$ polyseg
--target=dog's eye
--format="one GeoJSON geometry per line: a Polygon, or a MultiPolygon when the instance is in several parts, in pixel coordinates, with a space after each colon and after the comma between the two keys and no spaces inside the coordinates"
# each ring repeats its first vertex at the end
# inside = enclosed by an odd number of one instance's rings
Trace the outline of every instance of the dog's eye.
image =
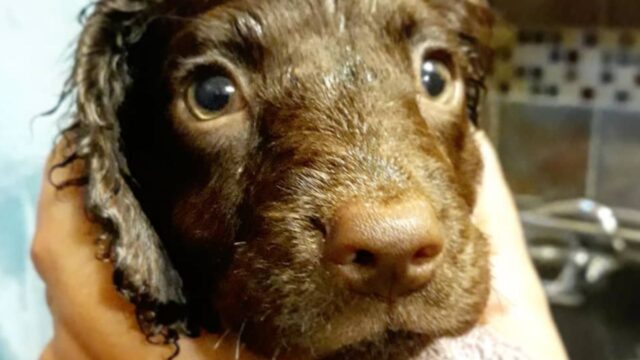
{"type": "Polygon", "coordinates": [[[421,80],[422,85],[426,93],[430,98],[439,100],[444,99],[453,92],[453,82],[454,78],[451,68],[450,58],[445,55],[438,53],[429,53],[431,54],[426,54],[422,60],[420,72],[421,80]]]}
{"type": "Polygon", "coordinates": [[[238,104],[238,90],[236,84],[228,76],[219,74],[206,76],[201,79],[196,80],[189,89],[188,99],[188,103],[191,110],[198,119],[204,121],[213,119],[235,110],[238,104]]]}

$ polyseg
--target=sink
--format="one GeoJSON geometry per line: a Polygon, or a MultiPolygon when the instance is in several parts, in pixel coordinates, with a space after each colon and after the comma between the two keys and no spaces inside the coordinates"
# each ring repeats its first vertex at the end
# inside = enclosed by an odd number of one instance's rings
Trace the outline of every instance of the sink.
{"type": "Polygon", "coordinates": [[[531,254],[552,306],[553,315],[571,359],[588,360],[640,360],[640,211],[622,208],[614,209],[587,199],[578,199],[566,201],[558,201],[520,211],[531,254]]]}

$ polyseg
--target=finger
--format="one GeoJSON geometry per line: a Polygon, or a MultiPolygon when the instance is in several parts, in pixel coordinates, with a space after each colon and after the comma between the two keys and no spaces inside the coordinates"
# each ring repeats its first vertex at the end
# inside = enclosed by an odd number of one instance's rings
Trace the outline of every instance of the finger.
{"type": "Polygon", "coordinates": [[[547,301],[529,255],[517,208],[505,179],[495,151],[486,136],[482,134],[477,136],[484,163],[485,169],[479,195],[475,215],[478,225],[489,239],[492,249],[493,278],[494,278],[493,286],[500,290],[501,296],[515,305],[525,303],[537,306],[545,305],[547,301]]]}
{"type": "Polygon", "coordinates": [[[31,248],[31,256],[36,269],[46,283],[50,279],[50,275],[56,274],[55,269],[59,262],[67,256],[72,256],[77,249],[76,245],[86,246],[90,237],[84,235],[91,233],[91,225],[85,219],[83,208],[83,188],[73,186],[57,189],[53,184],[58,184],[70,179],[82,176],[82,164],[77,162],[58,169],[51,173],[52,168],[64,160],[69,151],[64,142],[60,142],[53,150],[45,165],[38,206],[36,229],[31,248]]]}
{"type": "Polygon", "coordinates": [[[168,358],[174,350],[169,347],[154,347],[148,344],[138,328],[133,315],[133,307],[118,295],[113,287],[111,279],[112,265],[97,261],[95,245],[96,227],[86,219],[83,202],[83,188],[73,186],[57,189],[54,185],[82,175],[82,164],[78,162],[55,170],[50,178],[46,176],[53,165],[62,162],[69,149],[61,142],[55,149],[47,162],[38,209],[37,229],[32,246],[32,256],[39,272],[47,286],[47,295],[56,326],[56,336],[51,348],[63,348],[76,354],[80,349],[95,358],[125,358],[136,353],[168,358]]]}
{"type": "Polygon", "coordinates": [[[498,158],[491,144],[484,134],[480,133],[477,137],[484,164],[484,170],[475,215],[478,226],[488,237],[492,250],[491,260],[492,266],[492,292],[482,320],[503,338],[523,347],[526,352],[537,359],[565,359],[566,355],[552,318],[543,289],[527,250],[526,242],[516,206],[500,166],[498,158]]]}
{"type": "Polygon", "coordinates": [[[50,344],[48,344],[45,348],[40,357],[39,356],[39,360],[57,360],[57,358],[53,351],[52,345],[50,344]]]}
{"type": "MultiPolygon", "coordinates": [[[[89,358],[95,359],[168,358],[176,349],[172,346],[150,345],[136,324],[133,306],[117,294],[112,283],[112,265],[97,260],[95,240],[98,229],[86,219],[83,201],[83,188],[73,186],[59,189],[52,185],[82,176],[82,164],[78,162],[58,169],[43,181],[38,211],[37,229],[32,246],[32,258],[47,286],[47,298],[55,323],[55,337],[45,350],[41,358],[49,360],[89,358]]],[[[236,359],[236,344],[230,336],[219,343],[216,336],[206,336],[194,341],[185,339],[180,341],[182,359],[203,359],[207,358],[236,359]]],[[[55,165],[64,160],[68,148],[62,142],[54,150],[45,167],[45,175],[55,165]]],[[[247,357],[244,351],[238,351],[242,359],[247,357]]]]}

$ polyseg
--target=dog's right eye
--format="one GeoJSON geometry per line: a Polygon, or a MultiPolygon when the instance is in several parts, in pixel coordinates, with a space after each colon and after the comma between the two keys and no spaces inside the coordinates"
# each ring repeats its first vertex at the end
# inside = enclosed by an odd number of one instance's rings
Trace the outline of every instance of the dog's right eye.
{"type": "Polygon", "coordinates": [[[188,101],[189,107],[193,114],[201,121],[211,120],[231,112],[238,110],[240,101],[237,87],[232,79],[225,75],[219,74],[207,76],[197,80],[191,85],[188,94],[188,101]]]}
{"type": "Polygon", "coordinates": [[[456,79],[454,74],[451,56],[445,52],[439,51],[430,51],[423,56],[420,75],[422,85],[424,92],[431,100],[443,103],[452,100],[455,90],[455,83],[456,79]]]}

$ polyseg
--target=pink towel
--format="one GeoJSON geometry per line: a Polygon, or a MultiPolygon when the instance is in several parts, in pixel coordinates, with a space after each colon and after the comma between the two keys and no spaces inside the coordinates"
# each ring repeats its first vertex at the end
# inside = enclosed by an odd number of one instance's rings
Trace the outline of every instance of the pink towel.
{"type": "Polygon", "coordinates": [[[478,327],[467,334],[457,338],[444,338],[439,340],[414,359],[415,360],[526,360],[530,359],[518,347],[508,344],[501,340],[486,328],[478,327]]]}

